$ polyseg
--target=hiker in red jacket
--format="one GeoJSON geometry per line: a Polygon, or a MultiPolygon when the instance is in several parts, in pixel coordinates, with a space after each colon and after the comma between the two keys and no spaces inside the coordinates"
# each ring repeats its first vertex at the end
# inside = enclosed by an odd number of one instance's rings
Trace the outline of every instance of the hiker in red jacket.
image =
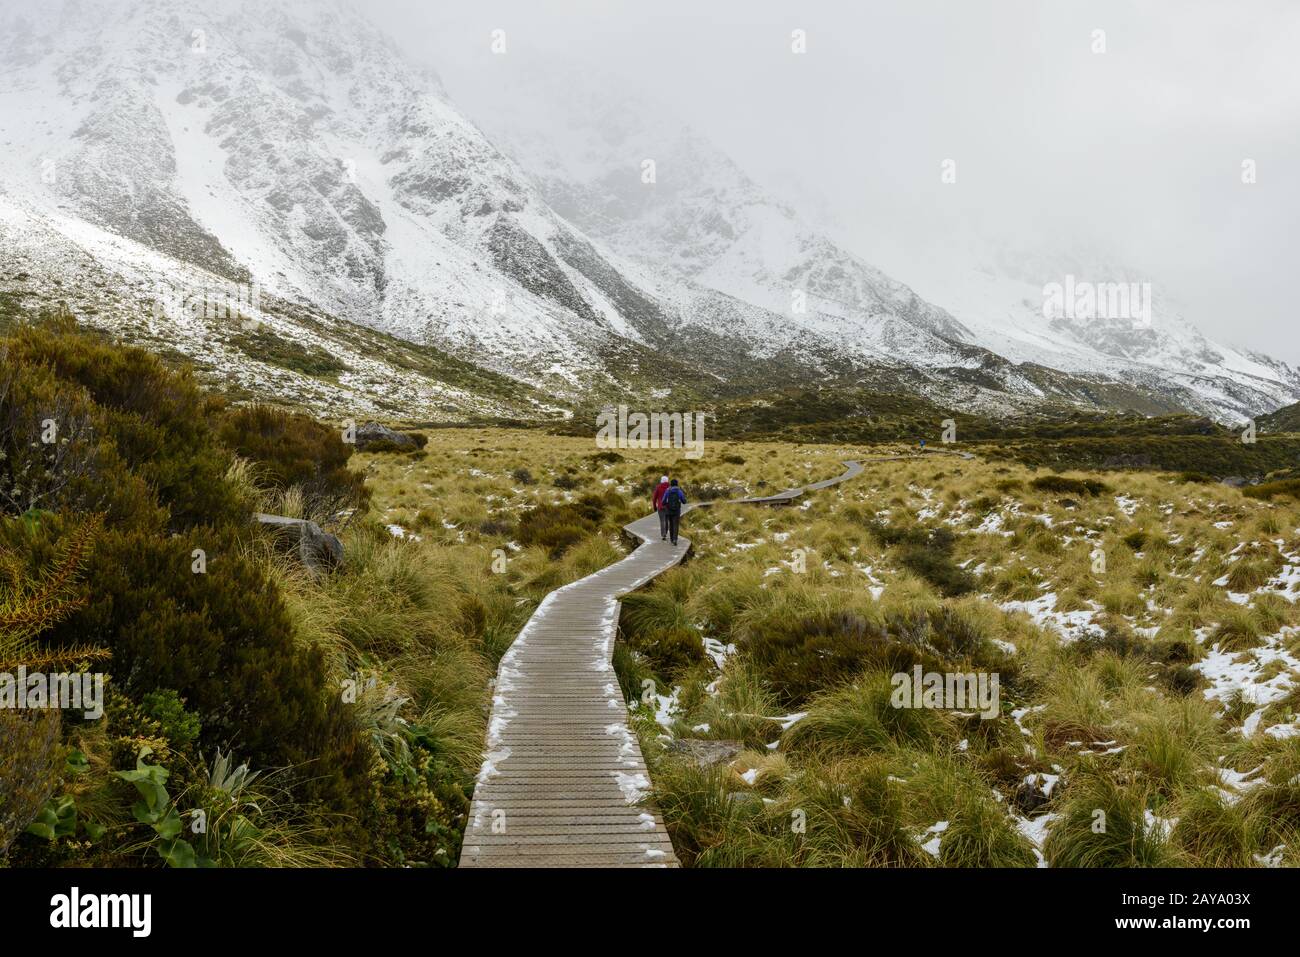
{"type": "Polygon", "coordinates": [[[661,535],[661,540],[667,540],[669,531],[668,512],[662,506],[662,498],[670,486],[668,477],[664,475],[654,490],[653,497],[653,508],[659,515],[661,535]]]}

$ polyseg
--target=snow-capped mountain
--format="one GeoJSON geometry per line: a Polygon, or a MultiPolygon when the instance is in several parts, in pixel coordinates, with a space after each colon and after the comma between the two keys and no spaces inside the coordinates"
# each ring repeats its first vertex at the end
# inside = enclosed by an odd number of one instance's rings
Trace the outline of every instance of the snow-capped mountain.
{"type": "Polygon", "coordinates": [[[565,96],[555,95],[555,79],[533,74],[517,85],[488,87],[495,95],[478,103],[474,116],[541,182],[543,193],[558,212],[633,260],[648,263],[696,288],[715,290],[785,315],[781,324],[791,341],[812,336],[847,354],[922,370],[980,370],[1011,394],[1124,403],[1122,395],[1100,396],[1101,391],[1141,392],[1154,401],[1230,420],[1285,404],[1300,390],[1300,374],[1280,361],[1212,342],[1181,317],[1167,289],[1086,244],[1052,250],[991,240],[937,238],[934,255],[895,266],[908,285],[886,275],[758,188],[734,163],[699,135],[641,97],[611,97],[616,84],[561,74],[565,96]],[[1091,283],[1152,285],[1148,314],[1137,322],[1125,317],[1044,316],[1044,287],[1070,277],[1091,283]],[[654,158],[657,182],[649,189],[625,173],[641,157],[654,158]],[[803,296],[807,313],[793,313],[790,300],[803,296]],[[1069,383],[1042,373],[1043,369],[1064,373],[1069,383]],[[563,107],[540,108],[541,99],[563,107]]]}
{"type": "Polygon", "coordinates": [[[967,236],[954,240],[928,262],[917,263],[909,277],[925,295],[944,303],[966,326],[966,341],[978,343],[1013,361],[1035,363],[1081,375],[1106,375],[1170,397],[1186,409],[1227,419],[1285,405],[1300,383],[1300,375],[1284,363],[1259,354],[1211,341],[1184,319],[1171,292],[1149,274],[1114,259],[1094,243],[1075,242],[1068,249],[1041,242],[1034,246],[967,236]],[[1135,295],[1127,317],[1046,316],[1044,288],[1056,284],[1064,295],[1067,282],[1082,290],[1083,285],[1125,286],[1135,295]]]}
{"type": "Polygon", "coordinates": [[[581,273],[557,260],[556,247],[581,241],[538,197],[526,177],[445,101],[436,77],[403,65],[392,47],[349,4],[110,3],[69,0],[44,35],[33,28],[9,31],[0,113],[6,221],[73,238],[89,225],[134,243],[139,266],[154,253],[229,280],[257,284],[266,295],[305,303],[333,315],[448,349],[480,364],[519,375],[553,368],[567,377],[602,374],[600,351],[619,332],[619,317],[581,273]]]}
{"type": "Polygon", "coordinates": [[[24,297],[68,299],[88,320],[182,352],[234,378],[249,391],[286,391],[328,407],[401,408],[410,413],[536,414],[548,400],[687,386],[705,392],[836,378],[907,391],[985,411],[1026,408],[1045,401],[1158,409],[1185,407],[1231,419],[1300,399],[1300,377],[1285,366],[1210,344],[1159,305],[1156,336],[1046,323],[1015,306],[1035,270],[996,272],[987,291],[972,281],[909,287],[864,261],[765,192],[707,139],[643,106],[550,82],[512,91],[471,120],[451,102],[437,76],[413,65],[347,0],[298,0],[270,5],[248,0],[65,0],[34,11],[0,0],[0,279],[24,297]],[[341,368],[324,384],[291,364],[269,362],[248,344],[250,322],[279,341],[335,355],[341,368]],[[230,286],[258,291],[231,322],[183,306],[165,289],[202,290],[230,286]],[[467,381],[439,382],[429,369],[458,361],[539,386],[539,393],[516,392],[457,367],[467,381]],[[433,360],[391,362],[392,341],[351,331],[369,328],[438,350],[433,360]]]}

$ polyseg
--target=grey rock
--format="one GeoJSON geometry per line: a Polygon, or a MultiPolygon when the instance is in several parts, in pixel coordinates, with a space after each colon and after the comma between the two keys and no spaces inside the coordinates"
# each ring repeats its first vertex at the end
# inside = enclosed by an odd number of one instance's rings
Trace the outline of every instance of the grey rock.
{"type": "Polygon", "coordinates": [[[390,443],[398,447],[414,449],[418,447],[416,439],[408,434],[402,433],[372,421],[364,424],[357,428],[355,435],[357,448],[363,450],[370,446],[381,443],[390,443]]]}
{"type": "Polygon", "coordinates": [[[308,567],[317,568],[324,567],[329,568],[336,567],[343,560],[343,546],[340,539],[331,533],[326,532],[313,522],[305,522],[301,527],[301,531],[299,547],[302,560],[308,567]]]}
{"type": "Polygon", "coordinates": [[[323,530],[317,523],[305,520],[259,513],[255,513],[254,520],[297,542],[299,556],[304,565],[318,573],[328,571],[337,566],[343,560],[344,552],[343,545],[338,537],[323,530]]]}

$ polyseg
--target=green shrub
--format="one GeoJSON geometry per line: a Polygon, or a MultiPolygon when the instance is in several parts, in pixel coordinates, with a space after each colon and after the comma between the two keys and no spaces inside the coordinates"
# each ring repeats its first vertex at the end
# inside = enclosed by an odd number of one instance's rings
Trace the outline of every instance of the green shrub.
{"type": "Polygon", "coordinates": [[[60,744],[60,717],[57,711],[21,712],[0,708],[0,861],[3,861],[10,844],[28,825],[56,789],[63,764],[63,749],[60,744]]]}
{"type": "Polygon", "coordinates": [[[544,547],[553,558],[558,558],[570,548],[598,529],[609,507],[620,501],[616,495],[612,498],[586,494],[576,502],[555,505],[543,503],[523,513],[519,521],[517,537],[521,545],[544,547]]]}
{"type": "Polygon", "coordinates": [[[342,433],[303,415],[263,404],[255,404],[226,411],[218,417],[217,429],[220,439],[231,451],[258,464],[266,480],[281,488],[301,486],[307,516],[328,518],[345,509],[364,509],[370,497],[363,476],[346,468],[353,448],[342,441],[342,433]]]}
{"type": "Polygon", "coordinates": [[[954,597],[974,590],[976,583],[974,577],[956,564],[951,554],[958,538],[947,528],[929,530],[921,526],[903,527],[873,520],[866,525],[876,541],[894,548],[894,555],[903,566],[931,583],[946,597],[954,597]]]}
{"type": "Polygon", "coordinates": [[[654,628],[637,634],[631,645],[648,659],[655,671],[663,677],[671,679],[705,658],[703,643],[699,634],[695,629],[686,627],[654,628]]]}
{"type": "Polygon", "coordinates": [[[146,693],[141,700],[142,709],[145,714],[159,723],[161,732],[174,747],[183,749],[198,739],[201,729],[201,721],[198,715],[186,710],[183,701],[177,693],[168,689],[146,693]]]}
{"type": "Polygon", "coordinates": [[[1096,496],[1109,491],[1109,487],[1103,482],[1092,479],[1075,479],[1060,475],[1045,475],[1031,480],[1030,485],[1035,490],[1059,494],[1085,496],[1096,496]]]}
{"type": "Polygon", "coordinates": [[[1257,499],[1270,500],[1277,497],[1287,497],[1300,500],[1300,479],[1295,478],[1263,483],[1253,486],[1249,486],[1242,489],[1242,495],[1257,499]]]}
{"type": "Polygon", "coordinates": [[[247,504],[224,478],[229,456],[213,440],[207,420],[211,407],[187,372],[171,372],[155,357],[140,349],[119,349],[82,334],[70,319],[63,318],[36,325],[19,327],[0,347],[4,360],[0,384],[0,490],[24,489],[30,502],[10,504],[14,514],[34,507],[108,513],[111,522],[154,521],[153,511],[162,507],[167,530],[177,533],[193,526],[245,520],[247,504]],[[52,418],[58,427],[57,442],[40,443],[45,418],[52,418]]]}
{"type": "MultiPolygon", "coordinates": [[[[300,802],[321,804],[354,829],[367,805],[369,752],[345,713],[336,689],[327,687],[320,650],[299,645],[276,586],[249,547],[257,531],[249,521],[249,501],[226,477],[231,460],[209,421],[215,413],[186,372],[172,372],[141,349],[114,347],[82,334],[65,319],[51,324],[20,328],[0,346],[7,358],[0,396],[0,470],[11,467],[13,442],[22,440],[25,417],[53,400],[60,414],[78,419],[68,445],[79,445],[78,459],[46,500],[37,535],[24,522],[0,521],[0,551],[19,556],[20,567],[34,577],[59,561],[63,539],[85,524],[88,512],[104,513],[103,527],[83,567],[84,588],[93,598],[33,636],[31,654],[73,656],[85,650],[110,651],[112,688],[144,705],[179,743],[196,728],[166,695],[178,695],[198,720],[196,745],[205,750],[235,745],[260,767],[292,767],[287,782],[300,802]],[[205,567],[197,565],[196,550],[202,550],[205,567]]],[[[311,434],[305,427],[261,436],[269,459],[302,458],[302,474],[328,474],[293,437],[311,434]],[[275,445],[277,433],[295,451],[288,458],[275,445]]],[[[286,419],[254,412],[233,421],[283,423],[286,419]]],[[[347,452],[340,450],[327,466],[341,466],[347,452]]],[[[364,847],[364,833],[353,830],[351,838],[364,847]]]]}

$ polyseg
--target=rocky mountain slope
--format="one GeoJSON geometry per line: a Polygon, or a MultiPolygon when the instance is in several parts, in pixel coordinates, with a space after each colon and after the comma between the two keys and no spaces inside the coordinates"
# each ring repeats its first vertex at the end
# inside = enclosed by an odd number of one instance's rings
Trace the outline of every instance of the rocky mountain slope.
{"type": "Polygon", "coordinates": [[[0,11],[0,291],[21,309],[66,299],[86,320],[182,353],[252,393],[277,392],[329,407],[399,407],[411,415],[554,415],[573,402],[668,395],[696,402],[788,384],[835,381],[904,391],[990,413],[1019,412],[1051,402],[1160,411],[1190,407],[1228,420],[1300,399],[1300,379],[1289,369],[1183,336],[1141,352],[1117,333],[1099,350],[1095,330],[1053,329],[1055,348],[1034,348],[1040,329],[1006,333],[1001,315],[920,294],[848,251],[768,195],[705,138],[648,112],[541,84],[478,116],[488,134],[452,104],[436,75],[415,67],[347,0],[291,0],[287,3],[66,0],[36,10],[6,1],[0,11]],[[234,286],[239,321],[191,307],[234,286]],[[416,349],[421,361],[392,361],[416,349]]]}
{"type": "MultiPolygon", "coordinates": [[[[1284,404],[1300,391],[1300,374],[1279,361],[1212,342],[1182,318],[1167,291],[1153,283],[1150,315],[1140,324],[1125,318],[1045,318],[1044,285],[1070,276],[1099,283],[1149,282],[1150,277],[1078,242],[1049,249],[962,237],[968,248],[907,265],[908,286],[889,277],[801,219],[798,212],[770,197],[706,139],[645,98],[614,95],[615,82],[537,71],[519,83],[486,87],[472,113],[540,181],[544,195],[558,212],[633,260],[649,263],[694,290],[715,290],[782,314],[783,335],[792,342],[807,337],[870,362],[901,365],[1019,395],[1145,409],[1184,408],[1230,421],[1284,404]],[[625,172],[642,157],[654,158],[657,183],[648,188],[625,172]],[[806,313],[794,313],[790,303],[797,294],[805,299],[806,313]],[[951,262],[971,264],[953,271],[951,262]]],[[[951,237],[936,237],[936,249],[959,242],[951,237]]]]}

